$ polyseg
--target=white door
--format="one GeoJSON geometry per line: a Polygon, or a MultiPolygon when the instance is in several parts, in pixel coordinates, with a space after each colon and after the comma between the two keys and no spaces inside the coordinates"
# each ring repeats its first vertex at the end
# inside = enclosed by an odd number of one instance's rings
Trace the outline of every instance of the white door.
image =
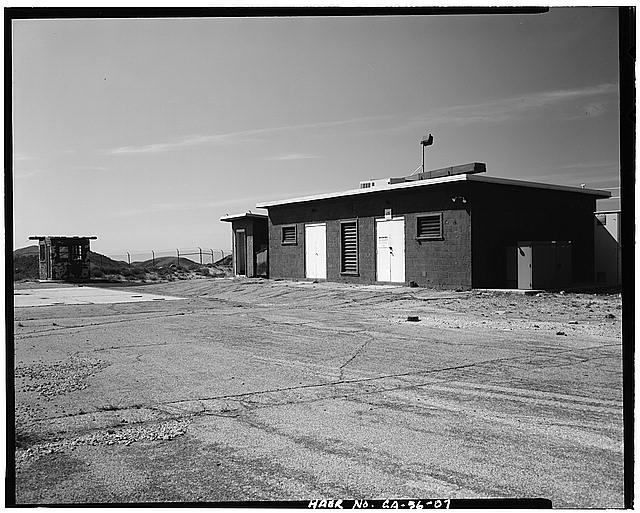
{"type": "Polygon", "coordinates": [[[313,279],[326,279],[326,226],[323,222],[322,224],[305,225],[305,263],[306,277],[313,279]]]}
{"type": "Polygon", "coordinates": [[[404,218],[396,218],[389,220],[380,219],[376,220],[376,227],[377,281],[384,282],[398,282],[403,283],[405,280],[405,257],[404,218]]]}

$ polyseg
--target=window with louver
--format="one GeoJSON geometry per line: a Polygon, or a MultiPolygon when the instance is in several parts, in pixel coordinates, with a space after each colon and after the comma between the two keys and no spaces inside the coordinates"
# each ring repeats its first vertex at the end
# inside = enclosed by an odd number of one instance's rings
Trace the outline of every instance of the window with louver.
{"type": "Polygon", "coordinates": [[[291,225],[289,226],[282,226],[282,244],[288,244],[293,245],[297,244],[296,225],[291,225]]]}
{"type": "Polygon", "coordinates": [[[417,217],[417,239],[443,239],[442,228],[442,213],[433,214],[417,217]]]}
{"type": "Polygon", "coordinates": [[[347,221],[345,222],[341,222],[341,273],[350,274],[358,274],[358,244],[357,221],[347,221]]]}

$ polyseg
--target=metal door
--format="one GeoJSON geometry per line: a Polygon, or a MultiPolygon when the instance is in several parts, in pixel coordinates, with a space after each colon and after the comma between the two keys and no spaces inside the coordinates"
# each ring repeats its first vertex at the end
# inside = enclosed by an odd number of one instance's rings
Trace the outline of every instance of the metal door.
{"type": "Polygon", "coordinates": [[[246,275],[247,260],[246,243],[246,235],[244,230],[235,230],[235,275],[246,275]]]}
{"type": "Polygon", "coordinates": [[[533,289],[532,270],[532,245],[523,245],[518,247],[518,254],[517,256],[518,260],[517,264],[518,270],[518,289],[530,290],[533,289]]]}
{"type": "Polygon", "coordinates": [[[316,279],[326,279],[326,225],[323,223],[319,224],[313,224],[305,225],[305,272],[307,278],[316,279]]]}
{"type": "Polygon", "coordinates": [[[395,218],[390,220],[380,219],[376,220],[376,280],[382,282],[405,283],[405,255],[404,218],[395,218]]]}

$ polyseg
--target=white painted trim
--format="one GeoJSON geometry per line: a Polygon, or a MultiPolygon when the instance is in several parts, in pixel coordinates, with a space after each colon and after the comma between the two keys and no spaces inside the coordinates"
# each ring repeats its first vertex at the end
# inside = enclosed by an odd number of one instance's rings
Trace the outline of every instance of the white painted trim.
{"type": "Polygon", "coordinates": [[[376,217],[374,218],[375,222],[385,222],[390,221],[403,220],[404,222],[404,216],[398,216],[396,217],[392,217],[391,219],[387,219],[383,217],[376,217]]]}
{"type": "Polygon", "coordinates": [[[607,198],[611,196],[611,193],[607,191],[560,185],[536,182],[518,180],[496,177],[472,175],[464,175],[467,180],[501,184],[533,188],[571,192],[593,195],[607,198]]]}
{"type": "Polygon", "coordinates": [[[267,208],[275,206],[320,200],[353,196],[399,190],[465,181],[473,181],[542,189],[570,192],[592,195],[601,198],[611,198],[611,193],[607,191],[544,183],[524,181],[497,177],[491,177],[473,174],[456,175],[401,183],[379,188],[354,189],[340,192],[326,193],[296,198],[258,203],[255,208],[267,208]]]}
{"type": "Polygon", "coordinates": [[[245,213],[243,214],[229,214],[221,217],[219,221],[230,221],[248,218],[258,218],[262,219],[262,218],[266,219],[268,217],[267,214],[257,213],[245,213]]]}

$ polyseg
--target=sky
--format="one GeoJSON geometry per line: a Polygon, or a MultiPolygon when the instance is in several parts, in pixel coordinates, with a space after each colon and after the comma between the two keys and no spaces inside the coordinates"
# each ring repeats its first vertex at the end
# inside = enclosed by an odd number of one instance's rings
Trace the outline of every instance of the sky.
{"type": "Polygon", "coordinates": [[[617,8],[558,8],[536,15],[320,17],[80,20],[13,20],[13,151],[14,248],[31,245],[30,235],[96,235],[91,248],[103,254],[199,247],[229,250],[231,243],[231,224],[218,221],[221,216],[253,210],[258,202],[357,188],[360,180],[409,175],[422,163],[421,137],[432,132],[435,144],[426,150],[426,170],[473,162],[486,162],[487,175],[609,190],[615,198],[598,202],[598,209],[619,209],[619,136],[617,8]]]}

